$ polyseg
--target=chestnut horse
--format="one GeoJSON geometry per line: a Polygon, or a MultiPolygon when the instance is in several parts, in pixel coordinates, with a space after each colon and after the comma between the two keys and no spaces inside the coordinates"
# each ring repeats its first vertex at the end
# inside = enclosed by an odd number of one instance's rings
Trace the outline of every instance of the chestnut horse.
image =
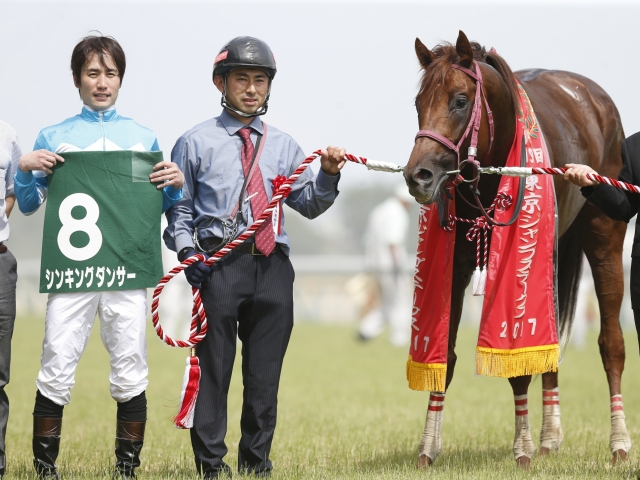
{"type": "MultiPolygon", "coordinates": [[[[616,178],[622,165],[621,146],[624,136],[618,111],[609,96],[594,81],[570,72],[535,69],[512,72],[507,64],[493,49],[489,52],[475,42],[471,43],[461,30],[456,45],[440,44],[431,51],[417,38],[415,50],[423,72],[421,87],[416,99],[419,130],[429,130],[445,138],[445,142],[427,137],[417,138],[404,174],[410,192],[420,204],[429,204],[441,201],[445,184],[454,177],[449,172],[457,169],[457,154],[446,145],[447,140],[457,146],[470,120],[476,92],[476,81],[453,64],[472,70],[480,67],[488,107],[493,113],[495,137],[491,144],[486,108],[483,109],[477,147],[477,159],[483,167],[504,165],[514,138],[516,128],[517,88],[514,75],[528,94],[545,138],[553,167],[571,163],[589,165],[603,175],[616,178]]],[[[614,461],[626,458],[631,445],[624,420],[621,397],[621,376],[624,368],[625,350],[619,319],[623,290],[622,246],[627,225],[610,219],[596,207],[585,201],[578,188],[556,175],[554,179],[558,211],[558,281],[559,335],[566,338],[573,318],[583,252],[591,265],[601,316],[601,329],[598,342],[609,386],[612,405],[610,446],[614,461]]],[[[465,289],[470,283],[476,260],[476,245],[465,239],[469,224],[458,223],[456,231],[446,387],[451,383],[456,363],[455,348],[465,289]]],[[[540,440],[540,455],[558,449],[563,438],[559,414],[558,373],[549,372],[542,375],[543,401],[543,423],[540,440]]],[[[433,463],[441,448],[440,425],[444,392],[431,394],[429,411],[420,447],[418,465],[424,467],[433,463]]],[[[519,465],[528,465],[535,449],[527,421],[515,423],[514,455],[519,465]]],[[[479,216],[469,189],[462,184],[455,193],[469,200],[456,202],[456,216],[471,219],[479,216]]],[[[526,409],[526,396],[532,376],[508,378],[516,400],[516,411],[526,409]]],[[[483,175],[479,183],[480,199],[486,208],[495,198],[500,178],[494,175],[483,175]]],[[[466,152],[470,142],[470,135],[462,144],[459,152],[466,152]]]]}

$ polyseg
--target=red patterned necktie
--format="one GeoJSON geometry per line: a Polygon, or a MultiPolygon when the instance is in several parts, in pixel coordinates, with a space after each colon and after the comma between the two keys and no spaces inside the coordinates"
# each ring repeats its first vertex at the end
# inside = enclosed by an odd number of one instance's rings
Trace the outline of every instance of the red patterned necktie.
{"type": "MultiPolygon", "coordinates": [[[[254,220],[258,218],[269,204],[259,164],[256,163],[254,173],[247,186],[247,192],[250,198],[251,206],[254,220]]],[[[268,218],[255,233],[255,240],[256,248],[262,253],[267,256],[275,249],[275,238],[271,221],[268,218]]],[[[250,138],[250,128],[246,127],[239,130],[238,134],[241,138],[243,142],[241,156],[244,173],[245,176],[249,175],[251,160],[254,154],[254,146],[250,138]]]]}

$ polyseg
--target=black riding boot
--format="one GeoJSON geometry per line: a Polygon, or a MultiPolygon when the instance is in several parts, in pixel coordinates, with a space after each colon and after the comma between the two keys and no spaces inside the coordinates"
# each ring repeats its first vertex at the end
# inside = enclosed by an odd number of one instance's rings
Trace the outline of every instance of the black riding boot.
{"type": "Polygon", "coordinates": [[[39,479],[58,479],[56,460],[59,452],[61,433],[62,417],[57,418],[39,417],[34,415],[33,432],[33,442],[32,442],[34,458],[33,462],[39,479]]]}
{"type": "Polygon", "coordinates": [[[140,452],[143,446],[145,426],[146,421],[133,422],[135,421],[125,421],[117,419],[117,428],[115,444],[116,464],[116,474],[122,478],[135,478],[135,468],[140,467],[140,452]]]}

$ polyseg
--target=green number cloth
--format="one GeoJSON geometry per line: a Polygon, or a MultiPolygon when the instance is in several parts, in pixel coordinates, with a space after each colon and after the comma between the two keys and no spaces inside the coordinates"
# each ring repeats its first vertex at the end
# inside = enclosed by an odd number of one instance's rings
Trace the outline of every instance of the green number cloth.
{"type": "Polygon", "coordinates": [[[49,178],[41,257],[40,293],[80,292],[112,290],[125,290],[154,287],[163,275],[160,246],[160,225],[162,210],[162,191],[148,180],[153,166],[162,160],[162,152],[106,151],[62,153],[66,162],[57,164],[49,178]]]}

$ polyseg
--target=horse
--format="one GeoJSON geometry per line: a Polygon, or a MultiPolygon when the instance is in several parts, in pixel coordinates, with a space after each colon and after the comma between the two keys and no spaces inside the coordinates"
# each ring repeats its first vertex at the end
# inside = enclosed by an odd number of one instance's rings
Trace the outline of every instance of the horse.
{"type": "MultiPolygon", "coordinates": [[[[622,166],[621,147],[624,135],[619,114],[611,98],[593,81],[580,75],[564,71],[533,69],[512,72],[505,60],[493,49],[489,51],[460,31],[456,44],[442,43],[430,50],[416,37],[415,51],[422,70],[421,86],[415,100],[420,131],[435,132],[436,136],[418,136],[403,173],[411,194],[421,205],[443,202],[445,185],[453,179],[459,158],[453,148],[461,142],[459,152],[466,152],[471,143],[471,135],[464,139],[465,129],[469,124],[478,84],[488,104],[482,111],[477,139],[477,160],[483,168],[504,166],[516,129],[517,89],[516,78],[528,94],[546,142],[552,166],[560,166],[569,163],[589,165],[603,175],[616,178],[622,166]],[[469,70],[480,69],[483,82],[478,82],[458,66],[469,70]],[[489,123],[489,109],[493,116],[493,129],[489,123]]],[[[598,342],[611,397],[611,425],[610,446],[613,462],[626,459],[631,443],[626,427],[621,398],[621,376],[624,368],[625,350],[619,317],[623,293],[622,247],[627,224],[611,219],[584,198],[577,187],[557,176],[554,180],[558,214],[558,329],[560,338],[567,339],[573,319],[584,252],[591,267],[601,316],[601,327],[598,342]]],[[[474,271],[476,256],[475,244],[464,239],[470,225],[458,222],[454,255],[453,278],[445,391],[451,383],[456,363],[456,337],[462,311],[464,294],[474,271]]],[[[539,454],[544,455],[557,450],[564,439],[559,416],[558,372],[542,373],[543,417],[539,454]]],[[[418,467],[426,468],[434,462],[441,449],[440,424],[445,392],[431,392],[430,403],[439,407],[429,409],[418,455],[418,467]]],[[[528,467],[535,450],[527,420],[525,427],[516,423],[513,455],[518,465],[528,467]]],[[[472,219],[479,217],[470,188],[456,188],[457,201],[455,216],[472,219]]],[[[478,183],[476,193],[485,209],[496,197],[500,178],[494,175],[482,175],[478,183]]],[[[527,398],[531,375],[509,378],[515,399],[527,398]]],[[[516,413],[524,408],[521,400],[516,402],[516,413]]]]}

